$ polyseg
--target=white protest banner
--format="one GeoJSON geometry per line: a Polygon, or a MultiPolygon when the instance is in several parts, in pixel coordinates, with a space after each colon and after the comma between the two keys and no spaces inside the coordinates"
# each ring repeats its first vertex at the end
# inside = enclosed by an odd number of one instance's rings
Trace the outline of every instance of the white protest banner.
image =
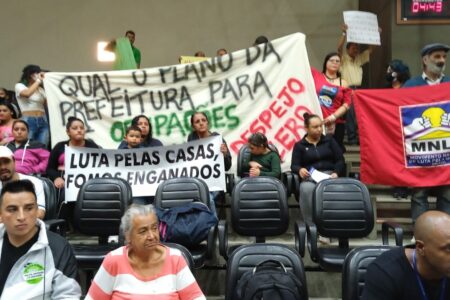
{"type": "Polygon", "coordinates": [[[153,136],[159,139],[166,145],[184,142],[191,131],[190,117],[194,111],[200,110],[206,113],[209,119],[210,130],[219,132],[227,142],[234,160],[239,149],[253,132],[261,132],[266,134],[269,141],[277,147],[283,162],[282,167],[284,171],[290,169],[291,152],[295,143],[305,134],[303,115],[306,112],[322,115],[314,86],[305,46],[305,36],[299,32],[267,43],[237,51],[224,56],[211,58],[206,61],[146,69],[103,72],[61,73],[50,72],[45,75],[44,84],[47,95],[51,129],[51,136],[53,145],[68,138],[63,129],[69,116],[75,116],[85,121],[87,136],[105,148],[116,148],[123,138],[127,127],[134,116],[143,114],[149,117],[153,131],[153,136]]]}
{"type": "Polygon", "coordinates": [[[343,14],[344,19],[344,23],[348,26],[347,33],[347,42],[352,42],[362,44],[377,45],[381,45],[380,35],[378,23],[376,15],[372,13],[359,11],[344,11],[343,14]]]}
{"type": "Polygon", "coordinates": [[[223,140],[219,135],[182,144],[162,147],[111,150],[88,148],[81,148],[65,147],[65,201],[75,201],[80,187],[90,178],[121,178],[125,180],[131,185],[134,197],[154,195],[158,184],[170,178],[187,177],[195,177],[203,179],[208,185],[210,191],[225,190],[225,182],[224,161],[223,154],[219,151],[223,140]]]}

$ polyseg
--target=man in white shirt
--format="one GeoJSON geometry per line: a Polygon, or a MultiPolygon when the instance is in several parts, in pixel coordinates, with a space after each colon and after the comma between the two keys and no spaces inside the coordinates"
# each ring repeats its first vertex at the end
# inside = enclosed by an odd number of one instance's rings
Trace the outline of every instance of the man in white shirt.
{"type": "Polygon", "coordinates": [[[21,180],[26,179],[31,181],[34,185],[37,198],[38,210],[38,218],[43,219],[45,215],[45,196],[42,181],[35,177],[22,174],[16,172],[15,167],[15,161],[13,152],[5,146],[0,146],[0,192],[3,185],[10,181],[21,180]]]}

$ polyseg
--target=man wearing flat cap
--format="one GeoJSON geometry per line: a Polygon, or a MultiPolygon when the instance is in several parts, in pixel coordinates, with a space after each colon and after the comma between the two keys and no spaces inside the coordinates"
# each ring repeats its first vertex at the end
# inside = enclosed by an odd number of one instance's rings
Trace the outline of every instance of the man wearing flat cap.
{"type": "Polygon", "coordinates": [[[443,72],[445,68],[447,53],[450,48],[448,45],[438,43],[434,43],[425,46],[421,51],[423,71],[422,75],[412,78],[405,83],[403,87],[410,87],[428,85],[434,85],[446,82],[450,82],[450,76],[445,76],[443,72]]]}
{"type": "MultiPolygon", "coordinates": [[[[410,87],[430,85],[436,85],[441,83],[450,82],[450,77],[444,75],[444,72],[447,54],[450,48],[447,44],[436,43],[425,45],[421,52],[423,71],[422,75],[409,79],[402,87],[410,87]]],[[[428,196],[433,194],[437,198],[436,209],[450,214],[450,185],[442,185],[444,186],[424,187],[413,188],[413,191],[411,201],[411,211],[413,223],[414,223],[418,217],[429,209],[428,200],[428,196]]]]}

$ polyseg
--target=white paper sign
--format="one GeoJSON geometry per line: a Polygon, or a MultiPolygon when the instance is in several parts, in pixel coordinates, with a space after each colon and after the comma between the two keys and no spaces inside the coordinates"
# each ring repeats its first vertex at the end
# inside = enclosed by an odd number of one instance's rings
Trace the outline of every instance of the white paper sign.
{"type": "Polygon", "coordinates": [[[65,152],[65,198],[67,202],[75,201],[80,187],[90,178],[121,178],[128,182],[132,188],[132,193],[134,197],[154,195],[159,184],[168,179],[182,177],[195,177],[203,179],[208,185],[210,191],[226,190],[225,182],[224,161],[223,155],[220,151],[222,140],[221,136],[216,136],[178,145],[163,147],[111,150],[87,148],[78,148],[66,147],[65,152]]]}
{"type": "Polygon", "coordinates": [[[377,45],[381,45],[380,35],[377,17],[375,14],[367,12],[355,11],[344,11],[343,14],[345,24],[348,26],[347,31],[347,42],[351,42],[361,44],[377,45]]]}

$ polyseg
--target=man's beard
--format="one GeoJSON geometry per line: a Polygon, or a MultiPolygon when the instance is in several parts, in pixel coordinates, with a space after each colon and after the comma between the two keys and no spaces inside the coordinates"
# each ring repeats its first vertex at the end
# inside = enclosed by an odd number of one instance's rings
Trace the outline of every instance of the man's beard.
{"type": "Polygon", "coordinates": [[[437,64],[430,61],[426,61],[425,64],[428,71],[432,73],[437,75],[441,75],[444,72],[445,68],[445,64],[441,63],[439,63],[437,64]]]}

